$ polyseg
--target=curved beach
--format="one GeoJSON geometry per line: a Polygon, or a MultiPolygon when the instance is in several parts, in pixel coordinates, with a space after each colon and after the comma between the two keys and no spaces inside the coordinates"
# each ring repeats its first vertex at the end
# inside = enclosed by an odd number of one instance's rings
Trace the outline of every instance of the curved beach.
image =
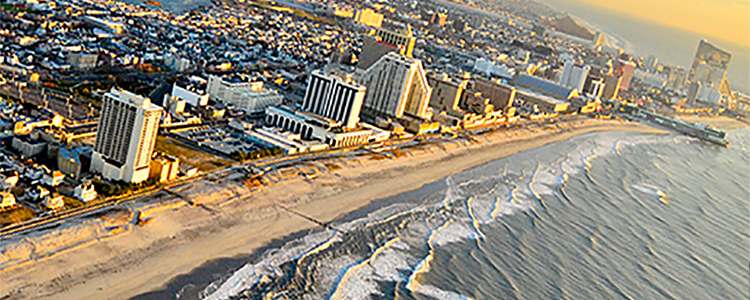
{"type": "MultiPolygon", "coordinates": [[[[136,211],[149,222],[124,225],[122,232],[73,247],[22,263],[0,265],[0,299],[125,299],[162,288],[175,277],[189,272],[203,263],[214,259],[244,255],[285,236],[319,226],[308,218],[328,222],[367,205],[372,201],[410,191],[445,177],[498,159],[591,132],[622,131],[662,134],[666,132],[636,123],[607,120],[588,119],[540,128],[495,132],[477,136],[472,140],[457,140],[396,151],[387,156],[378,154],[342,159],[331,159],[272,172],[266,176],[276,183],[259,188],[235,180],[201,181],[178,189],[183,196],[200,205],[192,206],[177,197],[165,199],[157,203],[130,207],[130,211],[136,211]],[[317,176],[303,176],[299,173],[313,173],[317,176]]],[[[726,119],[700,119],[702,123],[728,129],[748,126],[734,120],[726,119]]],[[[0,251],[0,263],[10,261],[7,257],[12,251],[0,251]]]]}

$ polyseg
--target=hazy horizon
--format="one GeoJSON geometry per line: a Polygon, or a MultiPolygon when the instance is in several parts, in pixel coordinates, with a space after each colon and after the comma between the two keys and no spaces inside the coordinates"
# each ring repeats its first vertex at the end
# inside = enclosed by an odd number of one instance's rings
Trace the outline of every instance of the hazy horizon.
{"type": "MultiPolygon", "coordinates": [[[[672,18],[664,18],[664,20],[654,20],[650,14],[637,15],[633,13],[632,4],[623,5],[621,10],[612,9],[621,1],[608,1],[600,3],[592,0],[538,0],[566,12],[600,29],[609,36],[613,35],[618,39],[624,39],[627,43],[621,46],[628,52],[645,56],[652,54],[656,56],[660,62],[671,65],[677,65],[689,69],[700,39],[706,38],[713,44],[731,53],[732,57],[727,75],[733,89],[746,93],[750,92],[750,24],[750,4],[744,4],[745,16],[730,15],[735,17],[733,23],[741,23],[743,19],[748,22],[733,33],[745,32],[745,38],[734,41],[728,40],[715,33],[711,34],[699,28],[687,28],[669,20],[679,19],[680,13],[684,13],[685,9],[676,11],[672,18]]],[[[706,11],[716,13],[715,3],[735,3],[735,0],[715,0],[710,7],[706,7],[706,11]]],[[[704,18],[709,19],[716,16],[707,12],[704,18]]],[[[633,2],[639,4],[642,0],[637,0],[633,2]]]]}

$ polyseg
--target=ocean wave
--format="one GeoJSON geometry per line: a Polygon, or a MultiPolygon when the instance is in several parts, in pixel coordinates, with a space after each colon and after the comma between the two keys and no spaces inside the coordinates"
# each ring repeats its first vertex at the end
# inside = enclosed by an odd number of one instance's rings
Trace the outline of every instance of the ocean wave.
{"type": "MultiPolygon", "coordinates": [[[[625,140],[622,135],[599,134],[591,136],[579,137],[570,142],[552,145],[553,149],[529,151],[444,178],[445,190],[438,197],[407,203],[393,203],[358,219],[335,224],[349,233],[345,236],[325,230],[292,242],[275,251],[270,251],[258,262],[244,266],[211,293],[206,299],[227,299],[245,292],[293,295],[306,294],[304,298],[367,299],[374,295],[382,295],[378,282],[405,282],[410,291],[439,299],[470,299],[465,296],[420,282],[420,278],[429,271],[436,249],[451,244],[473,239],[481,243],[484,238],[482,227],[506,216],[533,209],[539,205],[544,206],[543,198],[558,192],[561,186],[573,176],[592,168],[598,159],[624,152],[627,148],[644,143],[669,142],[669,139],[645,135],[631,135],[625,140]],[[265,281],[279,281],[272,285],[265,281]]],[[[657,191],[642,183],[632,187],[638,190],[657,191]]]]}

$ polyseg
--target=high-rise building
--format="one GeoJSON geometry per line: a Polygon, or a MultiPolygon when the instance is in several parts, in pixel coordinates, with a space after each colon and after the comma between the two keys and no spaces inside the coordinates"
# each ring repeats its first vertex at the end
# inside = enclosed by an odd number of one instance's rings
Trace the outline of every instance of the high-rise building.
{"type": "Polygon", "coordinates": [[[652,73],[656,72],[657,67],[658,63],[658,59],[653,55],[649,55],[648,57],[643,60],[643,68],[647,71],[652,73]]]}
{"type": "Polygon", "coordinates": [[[604,86],[600,96],[605,99],[612,100],[617,99],[620,88],[623,78],[621,77],[610,74],[604,76],[603,80],[604,86]]]}
{"type": "Polygon", "coordinates": [[[326,73],[316,70],[311,73],[302,106],[303,110],[326,117],[337,122],[341,122],[344,127],[351,128],[356,127],[359,121],[359,115],[365,96],[367,88],[354,82],[350,76],[333,73],[326,73]]]}
{"type": "Polygon", "coordinates": [[[686,71],[681,67],[671,67],[670,71],[667,84],[667,88],[670,88],[674,90],[679,90],[683,88],[687,75],[686,71]]]}
{"type": "Polygon", "coordinates": [[[690,83],[699,82],[710,87],[718,88],[726,74],[731,58],[731,54],[714,46],[704,39],[700,41],[690,72],[687,81],[690,83]]]}
{"type": "Polygon", "coordinates": [[[433,88],[429,102],[429,106],[438,111],[450,111],[459,109],[459,103],[461,96],[468,84],[469,76],[465,76],[463,80],[459,82],[452,80],[446,73],[439,75],[432,75],[428,76],[428,84],[433,88]]]}
{"type": "Polygon", "coordinates": [[[124,90],[114,88],[104,95],[102,109],[97,131],[94,153],[92,159],[92,169],[101,173],[104,178],[114,180],[137,183],[147,180],[149,175],[149,166],[155,142],[161,116],[163,109],[151,103],[150,99],[132,93],[124,90]]]}
{"type": "Polygon", "coordinates": [[[631,59],[630,55],[624,54],[618,58],[613,73],[617,77],[621,77],[620,91],[628,91],[632,80],[633,75],[635,71],[636,64],[631,59]]]}
{"type": "Polygon", "coordinates": [[[584,87],[585,81],[592,67],[585,65],[579,64],[571,60],[567,60],[564,65],[562,72],[559,83],[565,86],[571,87],[576,89],[582,92],[584,87]]]}
{"type": "Polygon", "coordinates": [[[364,85],[368,87],[363,106],[363,111],[371,115],[397,118],[401,118],[405,113],[417,118],[427,118],[427,109],[432,90],[428,84],[424,69],[420,60],[391,52],[387,54],[365,71],[360,81],[364,85]]]}

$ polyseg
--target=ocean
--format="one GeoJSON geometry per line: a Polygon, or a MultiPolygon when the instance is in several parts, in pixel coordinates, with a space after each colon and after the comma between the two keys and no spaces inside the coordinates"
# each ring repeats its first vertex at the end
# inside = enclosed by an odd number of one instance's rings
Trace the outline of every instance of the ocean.
{"type": "Polygon", "coordinates": [[[748,274],[750,174],[750,128],[728,132],[729,148],[723,148],[684,136],[611,132],[593,133],[511,156],[443,179],[407,193],[375,202],[332,223],[340,232],[318,229],[293,235],[239,259],[204,266],[172,283],[169,290],[149,294],[188,299],[733,299],[749,299],[750,279],[748,274]],[[217,264],[229,269],[217,274],[217,264]]]}

